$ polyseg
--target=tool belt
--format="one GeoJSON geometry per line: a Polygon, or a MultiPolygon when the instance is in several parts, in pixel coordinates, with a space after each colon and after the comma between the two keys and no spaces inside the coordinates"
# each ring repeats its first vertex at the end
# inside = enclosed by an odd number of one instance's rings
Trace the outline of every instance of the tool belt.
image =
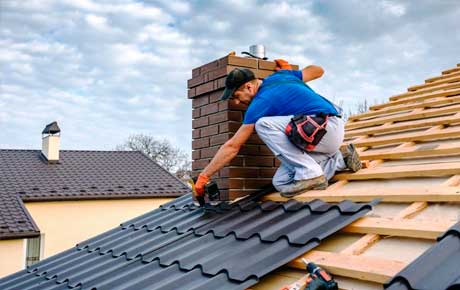
{"type": "Polygon", "coordinates": [[[321,140],[327,132],[326,128],[328,120],[330,115],[323,114],[319,114],[315,116],[301,115],[294,116],[286,127],[285,132],[291,142],[297,147],[302,150],[306,152],[310,152],[314,150],[316,146],[321,140]]]}

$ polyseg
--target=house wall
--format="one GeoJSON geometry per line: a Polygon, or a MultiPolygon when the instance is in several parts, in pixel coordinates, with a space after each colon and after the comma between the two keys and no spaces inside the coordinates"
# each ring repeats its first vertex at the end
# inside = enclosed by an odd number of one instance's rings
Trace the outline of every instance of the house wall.
{"type": "Polygon", "coordinates": [[[25,262],[25,245],[24,247],[25,239],[12,239],[10,240],[0,240],[0,278],[4,276],[8,275],[20,270],[24,268],[25,262]]]}
{"type": "Polygon", "coordinates": [[[78,201],[29,202],[25,204],[27,209],[33,218],[40,230],[43,236],[42,242],[44,259],[74,246],[78,243],[115,227],[121,223],[159,207],[162,204],[172,199],[168,198],[151,198],[149,199],[137,199],[78,201]]]}

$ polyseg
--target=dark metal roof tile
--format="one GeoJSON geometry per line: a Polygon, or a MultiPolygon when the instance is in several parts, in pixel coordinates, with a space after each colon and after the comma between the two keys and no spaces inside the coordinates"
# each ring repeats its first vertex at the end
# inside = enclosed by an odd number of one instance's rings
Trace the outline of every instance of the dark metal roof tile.
{"type": "Polygon", "coordinates": [[[190,189],[176,178],[140,152],[126,151],[81,151],[61,150],[59,164],[49,164],[44,161],[39,150],[8,150],[0,149],[0,176],[2,185],[0,189],[0,239],[35,236],[39,235],[39,231],[32,219],[23,205],[22,201],[69,200],[121,198],[148,197],[176,197],[190,192],[190,189]]]}
{"type": "Polygon", "coordinates": [[[385,289],[397,290],[398,289],[418,289],[433,290],[456,289],[460,289],[460,225],[457,223],[446,232],[442,236],[438,238],[438,242],[415,260],[384,285],[385,289]]]}
{"type": "Polygon", "coordinates": [[[75,248],[45,260],[31,267],[25,275],[5,277],[0,283],[8,283],[13,280],[20,281],[41,275],[38,279],[49,280],[59,284],[85,289],[176,289],[187,285],[187,289],[243,289],[257,282],[261,277],[319,244],[322,239],[335,232],[369,211],[369,207],[346,203],[342,205],[333,205],[318,201],[307,203],[291,201],[284,204],[271,202],[259,203],[249,198],[236,203],[203,209],[187,204],[187,200],[191,203],[190,196],[185,196],[176,201],[123,224],[117,228],[81,243],[75,248]]]}

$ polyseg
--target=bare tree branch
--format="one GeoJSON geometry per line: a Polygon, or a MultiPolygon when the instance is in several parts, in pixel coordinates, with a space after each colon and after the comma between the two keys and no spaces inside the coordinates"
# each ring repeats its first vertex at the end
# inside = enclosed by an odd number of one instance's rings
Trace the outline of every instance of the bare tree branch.
{"type": "Polygon", "coordinates": [[[135,134],[128,137],[128,139],[122,144],[116,146],[116,150],[125,150],[140,151],[147,155],[154,161],[165,169],[174,174],[180,179],[185,180],[190,177],[191,169],[191,161],[189,155],[179,148],[175,147],[167,140],[156,140],[153,136],[141,134],[135,134]]]}

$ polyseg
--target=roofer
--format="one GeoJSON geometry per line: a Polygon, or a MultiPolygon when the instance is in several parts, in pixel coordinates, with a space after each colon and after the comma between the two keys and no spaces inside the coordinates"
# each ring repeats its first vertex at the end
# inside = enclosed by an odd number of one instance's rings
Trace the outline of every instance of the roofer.
{"type": "Polygon", "coordinates": [[[312,65],[306,67],[302,70],[290,70],[290,66],[286,61],[276,60],[277,66],[282,68],[263,80],[257,79],[251,69],[237,68],[230,72],[226,79],[224,92],[220,100],[232,99],[236,104],[242,103],[248,105],[244,118],[243,123],[234,136],[221,146],[212,160],[199,175],[195,186],[198,195],[204,195],[204,185],[209,181],[210,177],[238,154],[240,148],[248,139],[255,129],[257,133],[281,163],[273,178],[273,186],[285,197],[291,197],[303,191],[317,189],[326,189],[329,180],[334,176],[335,172],[349,168],[354,172],[361,169],[361,162],[353,144],[341,147],[344,137],[344,122],[341,117],[342,109],[317,93],[304,83],[321,77],[324,71],[321,67],[312,65]]]}

